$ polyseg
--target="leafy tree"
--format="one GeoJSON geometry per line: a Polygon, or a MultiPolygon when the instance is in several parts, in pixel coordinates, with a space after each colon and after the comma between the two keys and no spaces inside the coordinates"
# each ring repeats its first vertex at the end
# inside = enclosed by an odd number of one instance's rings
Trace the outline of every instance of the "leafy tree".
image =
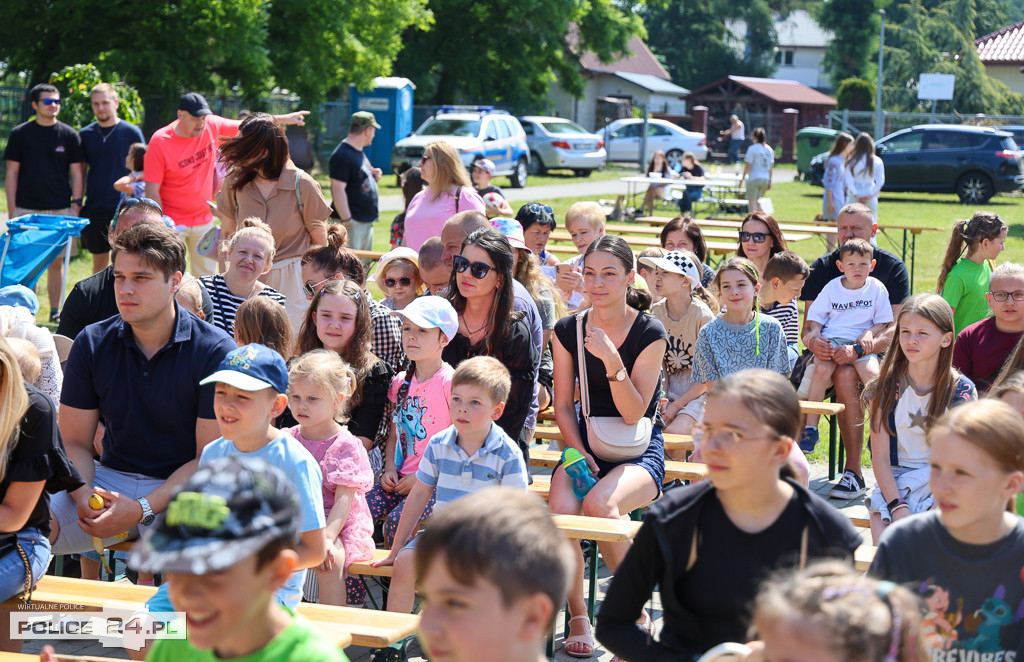
{"type": "Polygon", "coordinates": [[[818,5],[813,15],[822,27],[831,31],[834,35],[826,49],[824,64],[826,70],[830,72],[833,87],[838,88],[845,79],[863,76],[872,57],[877,54],[879,26],[879,20],[877,0],[831,0],[818,5]]]}
{"type": "Polygon", "coordinates": [[[61,92],[62,101],[59,119],[79,130],[94,120],[90,93],[93,87],[104,81],[114,84],[120,101],[118,108],[118,117],[134,124],[141,124],[144,109],[137,91],[131,86],[118,82],[116,75],[104,76],[92,63],[65,67],[51,76],[51,81],[61,92]]]}
{"type": "Polygon", "coordinates": [[[471,2],[467,0],[430,0],[435,24],[428,32],[418,25],[407,29],[402,37],[404,47],[394,67],[416,83],[420,100],[430,103],[471,102],[499,102],[520,111],[545,106],[550,86],[557,80],[572,94],[581,94],[584,88],[576,59],[568,45],[570,39],[577,51],[591,51],[604,61],[611,61],[627,51],[629,38],[635,34],[643,35],[643,26],[638,14],[622,8],[616,0],[490,0],[486,2],[471,2]]]}
{"type": "Polygon", "coordinates": [[[838,109],[846,109],[859,111],[874,110],[874,97],[876,85],[864,79],[851,77],[842,81],[838,87],[836,96],[838,109]]]}

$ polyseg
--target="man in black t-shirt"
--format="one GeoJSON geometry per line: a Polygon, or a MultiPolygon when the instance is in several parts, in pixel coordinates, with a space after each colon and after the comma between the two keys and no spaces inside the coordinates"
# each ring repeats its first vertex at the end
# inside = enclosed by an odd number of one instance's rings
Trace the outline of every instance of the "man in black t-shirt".
{"type": "MultiPolygon", "coordinates": [[[[13,217],[34,213],[57,215],[78,216],[82,209],[84,185],[84,156],[79,136],[73,128],[57,120],[60,107],[60,94],[56,87],[45,83],[34,86],[30,92],[30,102],[36,114],[34,119],[16,126],[11,132],[4,155],[7,165],[6,184],[6,198],[9,216],[13,217]]],[[[48,268],[47,283],[51,322],[58,320],[61,291],[63,283],[63,256],[57,256],[48,268]]]]}
{"type": "MultiPolygon", "coordinates": [[[[837,365],[833,378],[837,401],[845,405],[845,411],[838,415],[839,427],[846,455],[844,473],[839,482],[829,493],[832,498],[851,499],[862,495],[866,489],[862,474],[860,461],[864,435],[864,418],[857,375],[852,363],[859,358],[852,345],[834,347],[824,339],[816,338],[804,342],[816,357],[833,360],[837,365]]],[[[875,247],[874,256],[876,265],[870,276],[879,280],[886,287],[895,319],[904,300],[910,295],[909,276],[905,264],[894,254],[875,247]]],[[[878,227],[869,208],[861,203],[853,203],[842,208],[837,216],[837,245],[841,246],[848,240],[854,238],[869,240],[875,236],[878,227]]],[[[806,332],[806,311],[828,282],[842,275],[837,266],[838,249],[820,257],[812,263],[810,274],[804,284],[800,298],[805,303],[804,332],[806,332]]],[[[862,348],[863,355],[882,352],[887,348],[893,337],[894,325],[890,324],[887,329],[862,348]]]]}
{"type": "MultiPolygon", "coordinates": [[[[363,150],[371,144],[380,126],[371,112],[359,111],[352,115],[348,135],[332,153],[329,163],[329,170],[334,208],[341,221],[348,228],[348,247],[357,250],[373,250],[373,224],[378,218],[378,182],[382,174],[382,170],[371,165],[363,150]]],[[[363,259],[364,268],[368,266],[369,260],[363,259]]]]}
{"type": "Polygon", "coordinates": [[[119,101],[115,88],[110,83],[100,83],[91,90],[90,96],[92,109],[97,121],[86,126],[79,132],[87,168],[86,184],[87,200],[81,214],[90,220],[89,226],[82,231],[82,243],[93,256],[93,273],[97,273],[107,266],[109,259],[108,227],[120,200],[120,194],[112,187],[115,181],[129,172],[125,162],[131,144],[145,142],[142,132],[137,126],[121,120],[117,113],[119,101]]]}

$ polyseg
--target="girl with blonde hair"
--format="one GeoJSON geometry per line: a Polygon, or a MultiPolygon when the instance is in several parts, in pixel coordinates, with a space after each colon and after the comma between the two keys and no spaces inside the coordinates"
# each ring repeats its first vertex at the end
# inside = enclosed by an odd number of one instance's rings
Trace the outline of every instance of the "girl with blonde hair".
{"type": "Polygon", "coordinates": [[[475,191],[459,154],[453,145],[445,141],[438,141],[426,145],[420,164],[421,178],[428,185],[413,197],[406,210],[403,244],[417,251],[429,237],[440,236],[445,220],[458,213],[464,211],[478,211],[485,214],[485,206],[483,200],[475,191]]]}

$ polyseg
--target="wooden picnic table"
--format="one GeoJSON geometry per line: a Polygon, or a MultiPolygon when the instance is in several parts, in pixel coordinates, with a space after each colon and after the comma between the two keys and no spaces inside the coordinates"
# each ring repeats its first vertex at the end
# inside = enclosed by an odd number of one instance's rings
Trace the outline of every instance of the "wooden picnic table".
{"type": "MultiPolygon", "coordinates": [[[[837,227],[812,224],[801,224],[787,221],[779,223],[779,228],[785,232],[806,233],[821,235],[837,235],[837,227]]],[[[743,224],[743,219],[719,218],[714,217],[704,219],[694,218],[693,221],[702,227],[723,228],[734,228],[739,229],[743,224]]],[[[636,223],[644,223],[652,227],[644,229],[643,233],[661,233],[660,227],[665,225],[672,219],[668,217],[644,216],[635,218],[636,223]]],[[[709,231],[702,230],[707,237],[709,231]]]]}
{"type": "MultiPolygon", "coordinates": [[[[646,238],[647,235],[660,235],[660,231],[656,228],[640,226],[634,226],[615,224],[610,224],[606,226],[606,233],[621,235],[639,234],[646,238]]],[[[738,228],[736,229],[716,229],[702,230],[705,237],[715,239],[727,239],[738,240],[738,228]]],[[[783,229],[783,235],[787,242],[799,242],[812,237],[814,233],[799,230],[789,231],[783,229]]],[[[632,243],[635,239],[630,235],[629,239],[632,243]]],[[[660,236],[656,244],[660,246],[660,236]]]]}

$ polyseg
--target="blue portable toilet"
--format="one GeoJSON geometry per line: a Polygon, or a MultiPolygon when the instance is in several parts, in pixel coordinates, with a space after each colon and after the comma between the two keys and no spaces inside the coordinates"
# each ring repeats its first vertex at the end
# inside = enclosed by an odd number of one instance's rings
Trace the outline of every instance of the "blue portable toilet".
{"type": "Polygon", "coordinates": [[[380,168],[386,175],[392,172],[390,161],[392,149],[397,142],[411,134],[413,130],[413,93],[415,86],[409,79],[400,77],[377,77],[374,81],[374,87],[362,93],[353,84],[350,89],[350,115],[358,111],[372,111],[380,127],[372,144],[364,150],[373,166],[380,168]]]}

